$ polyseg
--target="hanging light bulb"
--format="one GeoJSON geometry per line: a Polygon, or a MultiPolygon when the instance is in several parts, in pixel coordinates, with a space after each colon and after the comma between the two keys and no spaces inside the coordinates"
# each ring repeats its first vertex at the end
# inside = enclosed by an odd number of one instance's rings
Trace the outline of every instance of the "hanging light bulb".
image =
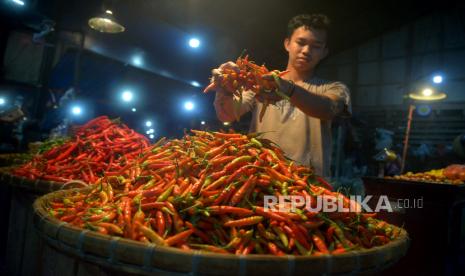
{"type": "Polygon", "coordinates": [[[96,17],[89,19],[88,23],[91,28],[100,32],[109,33],[118,33],[123,32],[125,31],[125,27],[118,23],[113,15],[113,12],[110,10],[106,10],[104,13],[96,17]]]}

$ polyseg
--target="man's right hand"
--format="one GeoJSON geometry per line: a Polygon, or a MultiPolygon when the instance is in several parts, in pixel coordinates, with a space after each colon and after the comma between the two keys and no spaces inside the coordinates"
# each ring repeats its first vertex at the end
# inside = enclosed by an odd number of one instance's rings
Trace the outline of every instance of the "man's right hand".
{"type": "Polygon", "coordinates": [[[210,91],[210,90],[214,90],[218,93],[233,95],[232,94],[233,91],[228,91],[223,87],[222,83],[225,72],[226,71],[233,71],[237,73],[239,73],[240,69],[239,68],[234,62],[230,61],[227,62],[222,64],[217,68],[212,70],[212,75],[210,85],[205,88],[204,93],[206,93],[210,91]]]}

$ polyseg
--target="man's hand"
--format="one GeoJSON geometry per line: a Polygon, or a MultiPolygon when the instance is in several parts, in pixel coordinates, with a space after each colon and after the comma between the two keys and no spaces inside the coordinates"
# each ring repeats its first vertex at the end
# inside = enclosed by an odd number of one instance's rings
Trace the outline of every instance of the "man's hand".
{"type": "MultiPolygon", "coordinates": [[[[224,94],[228,94],[228,92],[235,92],[233,91],[226,91],[224,86],[223,88],[222,84],[223,78],[225,71],[233,71],[237,73],[239,73],[240,69],[239,68],[234,62],[230,61],[227,62],[222,64],[217,68],[212,70],[212,75],[210,85],[205,88],[204,93],[206,93],[210,91],[210,90],[214,90],[217,92],[224,94]]],[[[232,95],[232,93],[229,94],[232,95]]]]}
{"type": "Polygon", "coordinates": [[[263,79],[271,81],[275,81],[277,89],[273,91],[261,91],[256,97],[258,101],[263,102],[274,103],[283,99],[289,100],[295,88],[295,84],[292,81],[284,79],[280,77],[274,72],[262,76],[263,79]]]}

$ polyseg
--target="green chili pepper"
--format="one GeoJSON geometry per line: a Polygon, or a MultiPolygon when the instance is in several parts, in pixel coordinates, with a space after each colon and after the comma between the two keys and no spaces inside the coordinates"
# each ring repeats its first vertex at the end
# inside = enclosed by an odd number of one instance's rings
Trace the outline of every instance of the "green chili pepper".
{"type": "Polygon", "coordinates": [[[278,160],[279,160],[278,156],[277,155],[273,150],[269,149],[266,150],[272,155],[273,159],[278,160]]]}
{"type": "Polygon", "coordinates": [[[309,219],[308,218],[304,213],[302,210],[297,208],[296,210],[295,208],[295,213],[297,213],[302,219],[303,220],[305,221],[309,219]]]}
{"type": "Polygon", "coordinates": [[[155,183],[155,179],[150,179],[143,187],[142,189],[146,190],[153,187],[155,183]]]}
{"type": "Polygon", "coordinates": [[[256,249],[257,253],[262,254],[264,254],[264,251],[262,247],[259,242],[256,242],[254,246],[255,246],[255,251],[256,249]]]}
{"type": "Polygon", "coordinates": [[[250,140],[252,143],[260,148],[264,147],[263,146],[262,143],[255,138],[251,138],[250,140]]]}
{"type": "Polygon", "coordinates": [[[70,200],[67,198],[63,199],[63,201],[64,205],[68,207],[74,205],[74,203],[70,200]]]}
{"type": "Polygon", "coordinates": [[[253,158],[253,156],[244,155],[246,156],[241,156],[236,158],[232,161],[231,162],[230,164],[236,164],[240,162],[249,161],[251,161],[253,158]]]}
{"type": "Polygon", "coordinates": [[[135,204],[139,205],[142,199],[142,194],[139,194],[137,195],[133,198],[134,205],[135,204]]]}
{"type": "Polygon", "coordinates": [[[297,248],[300,254],[306,256],[306,255],[310,255],[310,251],[308,251],[299,243],[297,239],[294,240],[296,241],[294,241],[297,248]]]}
{"type": "Polygon", "coordinates": [[[286,235],[279,227],[273,226],[272,227],[273,231],[277,234],[285,248],[287,248],[289,243],[288,239],[286,235]]]}
{"type": "Polygon", "coordinates": [[[165,191],[157,198],[156,202],[162,202],[166,200],[171,194],[173,190],[174,186],[169,187],[166,191],[165,191]]]}
{"type": "Polygon", "coordinates": [[[159,139],[153,146],[154,147],[159,147],[166,139],[166,137],[163,137],[159,139]]]}
{"type": "Polygon", "coordinates": [[[285,182],[283,183],[282,184],[281,189],[281,193],[285,196],[289,195],[288,194],[288,184],[289,183],[285,182]]]}

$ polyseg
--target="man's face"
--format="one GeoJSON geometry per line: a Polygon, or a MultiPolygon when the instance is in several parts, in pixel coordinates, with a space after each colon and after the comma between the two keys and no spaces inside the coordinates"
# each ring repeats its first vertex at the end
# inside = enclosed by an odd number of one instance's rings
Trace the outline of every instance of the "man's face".
{"type": "Polygon", "coordinates": [[[289,54],[289,63],[297,70],[303,72],[313,70],[320,61],[327,55],[328,51],[326,47],[326,31],[311,28],[310,30],[303,26],[295,29],[291,37],[285,39],[284,44],[286,50],[289,54]]]}

